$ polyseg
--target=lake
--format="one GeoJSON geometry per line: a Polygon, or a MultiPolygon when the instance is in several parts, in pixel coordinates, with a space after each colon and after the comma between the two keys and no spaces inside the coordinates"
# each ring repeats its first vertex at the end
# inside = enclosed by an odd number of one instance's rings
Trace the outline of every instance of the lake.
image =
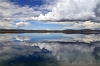
{"type": "Polygon", "coordinates": [[[99,66],[100,64],[100,34],[72,34],[54,33],[25,33],[13,34],[7,33],[9,34],[0,34],[0,66],[99,66]]]}

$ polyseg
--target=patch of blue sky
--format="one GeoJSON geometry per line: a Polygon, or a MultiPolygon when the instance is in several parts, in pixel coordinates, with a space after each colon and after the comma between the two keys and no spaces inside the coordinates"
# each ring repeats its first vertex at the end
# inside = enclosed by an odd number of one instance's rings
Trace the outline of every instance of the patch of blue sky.
{"type": "Polygon", "coordinates": [[[40,30],[63,30],[64,28],[63,29],[64,26],[60,24],[52,24],[45,22],[41,22],[37,21],[39,22],[35,21],[31,21],[30,24],[30,26],[24,26],[21,28],[27,29],[40,30]]]}
{"type": "MultiPolygon", "coordinates": [[[[20,26],[20,27],[18,27],[18,29],[27,29],[27,30],[65,30],[65,29],[74,29],[73,26],[74,26],[74,23],[65,23],[64,25],[63,22],[62,23],[57,23],[56,24],[54,22],[43,22],[43,21],[29,21],[30,24],[29,26],[20,26]]],[[[16,20],[14,21],[13,25],[15,25],[17,22],[20,22],[20,20],[16,20]]],[[[23,22],[27,22],[27,21],[23,21],[23,22]]],[[[76,28],[75,29],[76,29],[76,28]]]]}
{"type": "Polygon", "coordinates": [[[42,0],[9,0],[12,2],[21,6],[25,6],[28,5],[30,7],[36,6],[40,6],[44,4],[42,0]]]}

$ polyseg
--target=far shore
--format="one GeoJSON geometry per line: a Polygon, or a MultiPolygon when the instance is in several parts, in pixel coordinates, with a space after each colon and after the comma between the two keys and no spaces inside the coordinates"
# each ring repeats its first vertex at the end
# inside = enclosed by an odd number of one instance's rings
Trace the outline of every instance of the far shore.
{"type": "Polygon", "coordinates": [[[69,30],[71,29],[67,30],[30,30],[16,29],[0,29],[0,33],[59,33],[72,34],[100,34],[100,30],[92,30],[88,29],[78,30],[69,30]]]}

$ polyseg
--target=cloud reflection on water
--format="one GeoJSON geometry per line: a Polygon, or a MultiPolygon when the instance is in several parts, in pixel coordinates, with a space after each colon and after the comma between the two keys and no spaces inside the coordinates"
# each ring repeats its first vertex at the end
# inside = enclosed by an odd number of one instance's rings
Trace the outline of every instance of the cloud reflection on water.
{"type": "MultiPolygon", "coordinates": [[[[100,39],[99,36],[100,36],[98,33],[97,35],[93,34],[86,35],[80,34],[62,34],[62,38],[57,37],[57,39],[53,39],[54,35],[50,38],[52,40],[49,40],[49,36],[47,35],[51,35],[52,36],[52,34],[45,35],[44,37],[46,38],[42,38],[43,36],[40,35],[44,35],[43,34],[39,35],[26,34],[25,35],[21,34],[5,34],[3,35],[2,33],[1,39],[3,36],[5,37],[1,40],[0,38],[0,65],[4,64],[6,63],[7,65],[9,61],[10,62],[14,64],[18,63],[17,62],[18,60],[19,64],[24,63],[26,63],[24,60],[20,61],[19,58],[24,57],[23,59],[27,59],[26,60],[32,57],[35,57],[31,60],[34,61],[37,59],[33,59],[37,57],[38,61],[36,62],[41,63],[39,62],[38,62],[40,58],[42,58],[41,62],[44,62],[46,64],[45,62],[49,61],[51,61],[47,63],[53,62],[55,66],[55,61],[58,65],[59,63],[59,66],[64,64],[69,65],[77,65],[77,64],[79,65],[98,64],[100,63],[100,41],[99,43],[100,39]],[[40,38],[37,36],[41,36],[40,37],[41,41],[39,42],[34,42],[36,41],[32,39],[35,38],[40,38]],[[44,39],[47,38],[48,38],[47,41],[44,41],[44,39]],[[2,40],[5,39],[6,39],[6,41],[2,40]],[[47,59],[49,58],[49,60],[45,60],[47,59]],[[43,43],[42,41],[43,39],[43,43]],[[16,59],[17,61],[15,61],[16,59]],[[69,40],[66,40],[67,39],[69,40]],[[11,61],[12,60],[14,61],[11,61]]],[[[35,64],[33,63],[35,62],[31,63],[31,64],[35,64]]],[[[30,62],[26,62],[28,63],[30,63],[30,62]]],[[[4,66],[6,66],[5,64],[4,66]]]]}
{"type": "Polygon", "coordinates": [[[36,33],[32,34],[28,33],[30,34],[0,34],[0,42],[5,41],[12,41],[17,42],[15,41],[21,42],[25,42],[23,41],[28,42],[45,42],[43,41],[48,42],[52,42],[50,41],[54,42],[58,42],[56,41],[63,42],[83,42],[88,43],[100,41],[100,34],[85,34],[87,35],[83,34],[61,34],[63,33],[57,34],[54,33],[44,34],[37,33],[36,35],[36,33]]]}
{"type": "Polygon", "coordinates": [[[2,47],[0,49],[0,57],[1,57],[0,59],[2,60],[1,63],[2,63],[4,59],[5,61],[13,59],[17,57],[17,58],[21,56],[27,57],[28,59],[28,56],[33,55],[36,53],[42,53],[43,55],[47,54],[51,52],[51,57],[53,57],[53,55],[56,59],[57,60],[60,62],[61,62],[69,64],[95,64],[100,62],[100,45],[99,45],[100,43],[94,43],[93,45],[83,44],[85,43],[78,44],[76,41],[74,44],[68,43],[70,44],[65,43],[67,44],[56,43],[58,42],[54,43],[50,42],[46,43],[47,42],[41,43],[35,43],[31,42],[33,43],[20,42],[9,42],[9,43],[1,44],[0,45],[2,45],[2,47]],[[47,50],[48,52],[48,53],[44,52],[43,51],[44,48],[46,52],[47,50]],[[96,55],[97,56],[99,57],[97,61],[96,55]],[[10,43],[12,45],[10,45],[8,44],[10,43]],[[95,45],[96,44],[98,45],[95,45]]]}

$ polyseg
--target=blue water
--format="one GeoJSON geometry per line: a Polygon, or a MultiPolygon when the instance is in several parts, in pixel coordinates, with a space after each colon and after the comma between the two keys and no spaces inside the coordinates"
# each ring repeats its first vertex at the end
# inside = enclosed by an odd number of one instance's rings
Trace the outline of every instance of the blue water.
{"type": "Polygon", "coordinates": [[[100,64],[100,34],[72,34],[54,33],[23,33],[19,34],[0,34],[0,66],[99,66],[100,64]]]}

